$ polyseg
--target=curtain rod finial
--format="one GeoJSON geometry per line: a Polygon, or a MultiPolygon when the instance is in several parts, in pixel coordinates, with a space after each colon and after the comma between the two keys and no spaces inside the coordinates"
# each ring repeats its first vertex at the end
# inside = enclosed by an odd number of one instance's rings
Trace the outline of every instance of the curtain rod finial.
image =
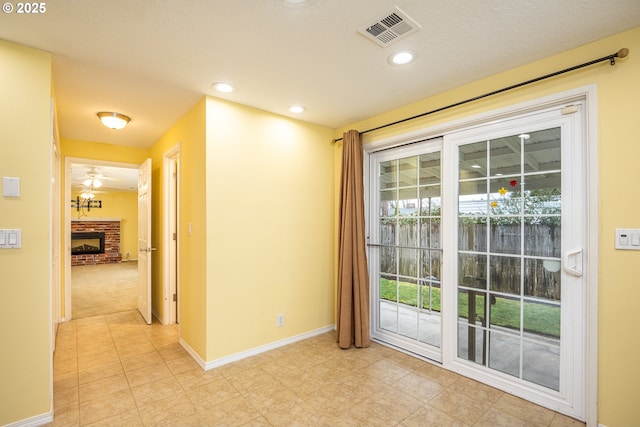
{"type": "Polygon", "coordinates": [[[628,56],[629,54],[629,49],[627,48],[621,48],[616,54],[617,57],[620,58],[624,58],[628,56]]]}
{"type": "Polygon", "coordinates": [[[618,58],[624,58],[628,56],[629,54],[629,49],[627,48],[622,48],[610,57],[610,63],[612,66],[615,65],[615,59],[618,58]]]}

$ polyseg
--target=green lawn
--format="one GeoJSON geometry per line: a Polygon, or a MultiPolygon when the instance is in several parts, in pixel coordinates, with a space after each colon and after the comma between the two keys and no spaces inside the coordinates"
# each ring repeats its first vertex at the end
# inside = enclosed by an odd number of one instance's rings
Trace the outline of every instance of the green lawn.
{"type": "MultiPolygon", "coordinates": [[[[558,306],[530,303],[524,303],[524,330],[528,332],[537,333],[547,336],[560,337],[560,310],[558,306]]],[[[497,297],[496,303],[491,306],[491,321],[493,325],[516,329],[520,328],[520,301],[497,297]]],[[[398,302],[412,306],[417,307],[418,303],[418,285],[405,282],[398,282],[398,290],[395,281],[380,278],[380,295],[383,300],[395,301],[398,294],[398,302]]],[[[441,294],[439,288],[431,287],[431,307],[429,307],[428,286],[423,286],[423,308],[441,312],[441,294]]],[[[468,318],[468,294],[460,292],[458,300],[458,311],[461,318],[468,318]]],[[[476,295],[476,319],[484,318],[484,295],[476,295]]]]}

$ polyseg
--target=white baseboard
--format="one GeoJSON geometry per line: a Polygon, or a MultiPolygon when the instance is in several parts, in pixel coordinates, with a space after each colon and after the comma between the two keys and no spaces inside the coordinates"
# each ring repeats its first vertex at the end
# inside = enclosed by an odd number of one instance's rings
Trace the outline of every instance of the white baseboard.
{"type": "Polygon", "coordinates": [[[39,415],[29,418],[4,425],[3,427],[35,427],[44,425],[53,422],[54,416],[53,418],[53,413],[51,410],[47,413],[39,415]]]}
{"type": "Polygon", "coordinates": [[[166,324],[158,313],[154,310],[152,310],[152,317],[156,319],[160,324],[165,325],[167,325],[166,324]]]}
{"type": "Polygon", "coordinates": [[[199,356],[197,352],[190,347],[181,337],[179,340],[180,345],[189,353],[189,354],[198,364],[203,370],[206,370],[206,362],[199,356]]]}
{"type": "Polygon", "coordinates": [[[231,363],[272,350],[326,333],[335,330],[335,325],[330,325],[325,327],[321,328],[288,338],[241,352],[220,358],[213,361],[204,361],[181,337],[180,343],[185,349],[204,370],[209,370],[231,363]]]}

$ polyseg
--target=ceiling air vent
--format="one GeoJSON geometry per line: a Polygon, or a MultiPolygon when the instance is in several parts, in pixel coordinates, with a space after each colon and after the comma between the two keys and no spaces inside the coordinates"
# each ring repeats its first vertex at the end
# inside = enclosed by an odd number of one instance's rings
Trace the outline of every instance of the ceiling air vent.
{"type": "Polygon", "coordinates": [[[395,8],[374,20],[369,24],[359,29],[359,32],[366,37],[381,46],[386,47],[418,30],[420,27],[414,20],[409,17],[396,6],[395,8]]]}

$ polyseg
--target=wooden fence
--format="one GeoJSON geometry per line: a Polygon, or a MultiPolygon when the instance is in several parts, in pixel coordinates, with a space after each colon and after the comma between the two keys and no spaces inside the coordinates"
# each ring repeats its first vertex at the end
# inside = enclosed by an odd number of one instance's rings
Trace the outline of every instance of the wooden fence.
{"type": "MultiPolygon", "coordinates": [[[[500,224],[490,225],[479,223],[461,223],[458,232],[458,244],[460,252],[458,266],[459,285],[516,295],[521,295],[521,277],[523,276],[524,295],[552,300],[560,300],[560,226],[553,224],[500,224]],[[543,260],[535,257],[557,258],[557,260],[543,260]],[[518,255],[524,254],[523,263],[518,255]]],[[[401,248],[380,247],[380,267],[383,274],[403,276],[402,281],[416,283],[420,280],[432,280],[439,281],[441,276],[441,237],[439,221],[426,222],[412,221],[397,223],[393,222],[381,224],[381,245],[397,245],[401,248]],[[409,249],[419,247],[425,249],[409,249]]]]}

